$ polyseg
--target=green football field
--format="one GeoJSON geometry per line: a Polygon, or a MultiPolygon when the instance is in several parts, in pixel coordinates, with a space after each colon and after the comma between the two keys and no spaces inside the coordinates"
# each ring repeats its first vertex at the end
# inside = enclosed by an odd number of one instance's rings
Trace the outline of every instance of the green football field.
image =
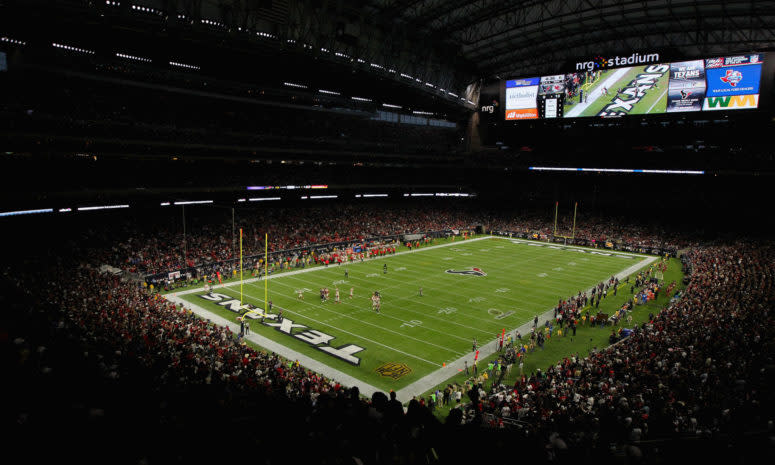
{"type": "MultiPolygon", "coordinates": [[[[533,320],[534,316],[550,310],[559,301],[586,289],[614,274],[642,267],[647,256],[556,246],[529,241],[487,237],[427,247],[378,259],[338,266],[320,267],[274,275],[268,281],[268,292],[275,314],[282,308],[283,324],[274,319],[250,320],[252,333],[266,338],[381,390],[398,390],[440,369],[442,365],[471,355],[473,337],[481,344],[493,342],[503,329],[509,331],[533,320]],[[377,290],[382,297],[380,314],[372,310],[371,296],[377,290]],[[321,287],[330,288],[330,300],[322,302],[318,292],[321,287]],[[334,302],[335,288],[340,289],[341,303],[334,302]],[[351,287],[355,297],[349,298],[351,287]],[[300,289],[304,299],[297,297],[300,289]]],[[[215,290],[215,297],[206,298],[203,289],[177,292],[176,297],[232,322],[237,321],[240,292],[239,281],[215,290]]],[[[263,280],[243,284],[243,301],[263,308],[265,284],[263,280]]]]}

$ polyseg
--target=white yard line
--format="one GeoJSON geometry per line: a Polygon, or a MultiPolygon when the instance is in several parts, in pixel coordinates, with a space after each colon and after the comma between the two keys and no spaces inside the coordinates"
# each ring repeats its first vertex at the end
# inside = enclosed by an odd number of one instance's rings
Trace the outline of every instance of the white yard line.
{"type": "Polygon", "coordinates": [[[650,112],[657,103],[661,100],[663,96],[667,93],[668,89],[666,88],[660,96],[649,108],[646,113],[646,114],[650,113],[650,112]]]}
{"type": "MultiPolygon", "coordinates": [[[[348,314],[338,312],[332,309],[327,308],[320,304],[307,304],[309,305],[345,318],[355,320],[363,324],[377,328],[397,335],[401,337],[411,339],[420,343],[432,346],[444,350],[455,353],[460,353],[457,350],[430,342],[401,333],[376,324],[370,323],[348,314]]],[[[380,316],[394,319],[402,322],[403,323],[408,323],[408,321],[380,313],[380,316]]],[[[308,318],[307,314],[292,311],[292,310],[283,308],[283,310],[308,318]]],[[[257,301],[264,302],[262,298],[251,294],[243,293],[247,296],[257,300],[257,301]]],[[[426,327],[422,328],[427,330],[431,328],[426,327]]],[[[467,339],[459,338],[462,340],[467,341],[467,339]]]]}

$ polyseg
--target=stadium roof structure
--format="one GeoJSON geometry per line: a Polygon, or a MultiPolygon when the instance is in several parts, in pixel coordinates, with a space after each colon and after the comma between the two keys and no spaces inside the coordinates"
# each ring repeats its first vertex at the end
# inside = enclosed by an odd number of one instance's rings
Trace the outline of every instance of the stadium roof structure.
{"type": "Polygon", "coordinates": [[[366,0],[378,15],[385,15],[437,38],[458,46],[460,54],[473,65],[481,77],[555,73],[568,60],[616,52],[667,51],[677,57],[701,57],[732,52],[768,50],[775,46],[775,2],[748,0],[703,1],[699,0],[389,0],[366,0]]]}
{"type": "Polygon", "coordinates": [[[668,59],[701,58],[724,53],[775,50],[775,1],[765,0],[269,0],[58,0],[5,1],[0,27],[6,36],[33,44],[43,36],[53,41],[80,37],[83,44],[99,48],[98,35],[104,48],[109,44],[122,44],[124,53],[163,49],[183,55],[204,70],[210,60],[210,70],[243,59],[271,65],[247,76],[274,75],[292,80],[308,75],[332,77],[352,89],[385,89],[396,95],[408,89],[414,97],[444,108],[443,112],[472,111],[478,97],[474,84],[482,79],[564,72],[571,60],[615,53],[660,53],[668,59]]]}

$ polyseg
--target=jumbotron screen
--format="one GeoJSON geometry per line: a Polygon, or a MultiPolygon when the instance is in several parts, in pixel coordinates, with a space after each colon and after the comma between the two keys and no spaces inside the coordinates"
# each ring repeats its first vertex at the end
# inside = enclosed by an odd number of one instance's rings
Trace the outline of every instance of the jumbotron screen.
{"type": "Polygon", "coordinates": [[[584,69],[573,73],[512,79],[505,82],[505,97],[504,118],[508,121],[535,119],[587,117],[619,117],[627,115],[638,115],[723,110],[754,109],[759,106],[759,89],[764,55],[760,53],[666,63],[651,63],[627,67],[600,69],[584,69]]]}

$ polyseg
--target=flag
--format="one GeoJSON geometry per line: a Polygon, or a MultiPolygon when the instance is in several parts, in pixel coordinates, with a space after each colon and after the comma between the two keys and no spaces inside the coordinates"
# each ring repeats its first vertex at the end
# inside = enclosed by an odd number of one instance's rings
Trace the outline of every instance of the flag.
{"type": "Polygon", "coordinates": [[[476,350],[474,361],[476,361],[478,358],[479,354],[479,350],[476,350]]]}
{"type": "Polygon", "coordinates": [[[222,284],[222,279],[220,271],[218,271],[216,272],[217,278],[219,283],[222,284]]]}

